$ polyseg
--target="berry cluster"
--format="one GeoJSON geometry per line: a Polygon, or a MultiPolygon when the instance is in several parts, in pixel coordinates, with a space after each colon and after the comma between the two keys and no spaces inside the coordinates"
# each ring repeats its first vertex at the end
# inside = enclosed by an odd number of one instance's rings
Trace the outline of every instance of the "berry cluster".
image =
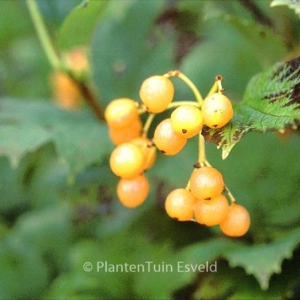
{"type": "Polygon", "coordinates": [[[226,190],[222,175],[218,170],[210,166],[202,166],[204,167],[195,168],[190,177],[189,188],[179,188],[171,191],[167,197],[165,204],[166,211],[169,216],[180,221],[185,221],[194,220],[199,223],[208,226],[219,225],[222,232],[228,236],[237,237],[244,235],[248,230],[250,226],[250,217],[248,211],[242,206],[233,202],[229,205],[227,198],[223,195],[223,191],[226,190]]]}
{"type": "Polygon", "coordinates": [[[117,187],[117,195],[122,204],[127,207],[133,208],[143,203],[147,197],[149,192],[149,182],[143,173],[154,164],[156,157],[156,148],[151,143],[149,139],[141,134],[142,130],[142,123],[139,116],[138,105],[134,100],[126,98],[112,100],[105,110],[105,118],[109,127],[109,134],[112,141],[117,147],[112,151],[110,158],[110,167],[114,174],[121,178],[117,187]]]}
{"type": "Polygon", "coordinates": [[[169,216],[180,221],[194,221],[207,226],[219,225],[223,233],[229,236],[236,237],[244,235],[248,231],[250,224],[250,217],[248,211],[242,206],[236,203],[234,198],[225,184],[221,173],[210,165],[205,156],[205,142],[201,133],[203,126],[215,129],[225,126],[233,117],[233,108],[230,100],[224,95],[221,83],[222,77],[217,75],[214,85],[208,95],[204,100],[196,87],[185,75],[178,71],[171,71],[164,75],[156,75],[145,79],[140,88],[139,94],[142,104],[128,98],[121,98],[111,101],[105,111],[105,118],[108,124],[110,137],[116,147],[112,152],[110,158],[110,166],[113,173],[120,178],[117,188],[117,195],[121,203],[126,207],[133,208],[142,204],[148,196],[149,190],[149,182],[145,175],[145,171],[153,166],[156,158],[156,149],[166,155],[175,155],[183,149],[188,139],[199,136],[199,158],[191,175],[186,188],[178,188],[170,192],[166,199],[165,206],[166,211],[169,216]],[[183,80],[193,91],[197,101],[173,101],[174,93],[174,86],[170,78],[175,76],[183,80]],[[163,112],[169,109],[174,109],[169,117],[160,122],[155,129],[151,140],[148,136],[148,131],[155,115],[163,112]],[[148,117],[143,127],[139,116],[144,113],[148,113],[148,117]],[[230,204],[226,197],[225,192],[230,200],[230,204]]]}

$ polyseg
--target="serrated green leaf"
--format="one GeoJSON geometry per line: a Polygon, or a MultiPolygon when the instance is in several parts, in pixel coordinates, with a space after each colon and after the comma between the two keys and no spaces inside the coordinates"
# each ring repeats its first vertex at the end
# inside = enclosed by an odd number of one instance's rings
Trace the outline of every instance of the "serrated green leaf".
{"type": "Polygon", "coordinates": [[[300,2],[297,0],[273,0],[270,5],[271,7],[280,6],[288,6],[291,10],[292,8],[299,17],[300,15],[300,2]]]}
{"type": "Polygon", "coordinates": [[[214,273],[202,274],[205,275],[200,278],[201,283],[194,294],[194,299],[219,299],[242,300],[256,299],[263,300],[281,300],[286,291],[288,283],[287,275],[290,275],[290,270],[285,270],[285,275],[273,279],[270,284],[270,288],[267,290],[262,290],[253,276],[246,274],[242,268],[230,268],[225,261],[219,261],[218,266],[218,272],[214,273]]]}
{"type": "Polygon", "coordinates": [[[248,274],[252,274],[258,281],[262,289],[264,290],[268,289],[270,279],[273,273],[279,274],[281,271],[281,265],[284,259],[291,259],[294,248],[300,243],[300,233],[299,230],[291,233],[285,237],[277,240],[269,244],[263,244],[247,246],[241,246],[236,249],[232,249],[223,255],[228,259],[229,263],[232,267],[238,266],[243,267],[248,274]]]}
{"type": "Polygon", "coordinates": [[[91,38],[94,29],[106,6],[108,2],[107,1],[89,0],[90,1],[85,1],[74,9],[65,20],[59,32],[58,38],[57,42],[60,49],[65,50],[69,50],[73,48],[82,46],[86,46],[91,38]]]}
{"type": "MultiPolygon", "coordinates": [[[[203,265],[210,264],[214,264],[214,269],[217,273],[217,261],[225,251],[227,251],[232,248],[235,248],[237,244],[235,242],[228,239],[219,238],[215,238],[207,241],[203,241],[184,248],[178,253],[176,261],[177,263],[181,262],[181,266],[187,266],[190,271],[185,273],[185,277],[191,279],[195,277],[195,272],[191,272],[191,266],[203,265]]],[[[180,269],[184,271],[184,267],[180,269]]],[[[206,269],[207,273],[210,271],[206,269]]]]}
{"type": "Polygon", "coordinates": [[[101,161],[108,152],[112,145],[108,137],[106,124],[98,122],[88,111],[80,111],[76,112],[62,110],[49,103],[43,102],[18,101],[16,100],[9,99],[1,101],[0,107],[1,111],[0,116],[0,147],[2,156],[7,156],[15,168],[26,153],[34,151],[46,143],[53,142],[59,156],[67,166],[70,174],[76,174],[92,163],[101,161]]]}
{"type": "Polygon", "coordinates": [[[185,248],[181,250],[179,254],[179,258],[182,259],[188,263],[192,264],[196,263],[200,263],[211,262],[219,257],[225,251],[229,249],[233,248],[237,246],[237,242],[224,238],[217,238],[207,241],[203,241],[199,243],[194,244],[185,248]]]}
{"type": "Polygon", "coordinates": [[[265,132],[268,131],[283,130],[297,125],[300,119],[300,57],[287,62],[275,64],[272,68],[253,77],[250,81],[246,89],[243,99],[241,103],[234,105],[234,118],[223,128],[214,130],[206,128],[203,132],[206,140],[216,143],[223,150],[222,157],[225,159],[229,154],[234,145],[247,133],[251,131],[265,132]]]}

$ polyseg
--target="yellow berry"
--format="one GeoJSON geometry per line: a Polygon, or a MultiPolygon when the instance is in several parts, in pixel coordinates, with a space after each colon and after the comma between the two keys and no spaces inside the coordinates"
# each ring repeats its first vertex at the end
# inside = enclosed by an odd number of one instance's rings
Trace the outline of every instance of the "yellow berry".
{"type": "Polygon", "coordinates": [[[206,166],[206,167],[197,168],[193,171],[190,178],[190,188],[193,195],[198,199],[206,199],[208,200],[222,193],[225,185],[223,179],[222,175],[216,168],[206,166]]]}
{"type": "Polygon", "coordinates": [[[117,195],[121,203],[126,207],[130,208],[134,208],[142,204],[146,199],[149,193],[149,183],[146,177],[142,175],[139,176],[131,179],[120,179],[120,180],[117,186],[117,195]]]}
{"type": "Polygon", "coordinates": [[[129,126],[132,123],[138,118],[138,110],[136,102],[134,100],[127,98],[120,98],[114,100],[110,102],[106,108],[105,113],[105,118],[107,122],[109,127],[116,128],[120,128],[129,126]]]}
{"type": "Polygon", "coordinates": [[[143,82],[140,88],[139,94],[142,101],[146,107],[147,110],[152,113],[160,113],[164,111],[168,106],[173,99],[174,93],[174,88],[173,84],[170,79],[169,79],[164,76],[159,75],[155,75],[148,78],[143,82]]]}
{"type": "Polygon", "coordinates": [[[182,188],[178,188],[169,193],[169,194],[166,199],[165,206],[166,211],[169,216],[179,221],[188,221],[192,220],[194,212],[193,208],[196,201],[195,197],[193,196],[189,190],[182,188]]]}
{"type": "Polygon", "coordinates": [[[141,149],[137,146],[130,143],[123,143],[115,148],[112,152],[110,158],[110,167],[113,173],[118,176],[122,178],[129,179],[136,177],[143,172],[144,164],[144,156],[141,149]]]}
{"type": "Polygon", "coordinates": [[[220,93],[214,93],[206,98],[203,102],[201,109],[203,118],[204,124],[211,128],[220,128],[224,126],[232,119],[233,115],[233,108],[230,100],[224,95],[220,93]]]}
{"type": "Polygon", "coordinates": [[[128,125],[129,126],[119,128],[109,127],[109,135],[111,140],[115,145],[119,145],[123,143],[132,141],[133,139],[138,138],[141,134],[142,128],[142,124],[141,120],[138,118],[128,125]]]}
{"type": "Polygon", "coordinates": [[[185,145],[187,141],[187,138],[183,137],[184,136],[179,135],[173,130],[170,117],[164,120],[156,127],[154,134],[153,141],[158,149],[163,153],[166,155],[174,155],[181,151],[185,145]]]}
{"type": "Polygon", "coordinates": [[[239,237],[244,235],[249,230],[251,221],[250,216],[248,211],[244,206],[234,203],[232,203],[229,208],[228,213],[226,217],[220,224],[220,228],[223,233],[228,236],[233,237],[239,237]]]}
{"type": "Polygon", "coordinates": [[[225,218],[227,216],[229,207],[228,202],[225,196],[221,194],[219,195],[214,197],[209,200],[197,200],[194,207],[195,218],[198,223],[203,224],[207,226],[212,226],[220,224],[225,218]]]}
{"type": "Polygon", "coordinates": [[[201,112],[197,107],[190,105],[182,105],[177,108],[172,112],[171,117],[172,127],[176,133],[183,136],[187,138],[190,138],[196,135],[201,131],[203,124],[203,120],[201,112]]]}

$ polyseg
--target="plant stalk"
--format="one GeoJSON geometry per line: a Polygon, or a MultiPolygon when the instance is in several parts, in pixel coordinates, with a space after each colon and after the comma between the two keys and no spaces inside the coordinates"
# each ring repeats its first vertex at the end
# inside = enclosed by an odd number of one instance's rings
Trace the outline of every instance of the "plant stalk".
{"type": "Polygon", "coordinates": [[[56,53],[53,46],[49,35],[44,22],[37,4],[35,0],[26,0],[26,3],[32,19],[33,23],[42,46],[47,57],[51,65],[54,69],[58,69],[62,66],[61,65],[59,58],[56,53]]]}

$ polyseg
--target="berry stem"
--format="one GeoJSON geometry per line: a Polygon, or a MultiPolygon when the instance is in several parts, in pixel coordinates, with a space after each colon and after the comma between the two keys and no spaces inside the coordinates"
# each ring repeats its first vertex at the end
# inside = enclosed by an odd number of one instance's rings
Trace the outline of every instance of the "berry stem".
{"type": "Polygon", "coordinates": [[[218,89],[218,93],[223,93],[224,89],[222,86],[223,77],[221,75],[217,75],[215,78],[215,80],[217,84],[218,89]]]}
{"type": "Polygon", "coordinates": [[[54,69],[60,69],[61,67],[61,63],[59,58],[52,45],[50,37],[48,33],[44,22],[37,4],[35,0],[26,0],[26,3],[32,20],[38,36],[45,53],[51,65],[54,69]]]}
{"type": "Polygon", "coordinates": [[[147,137],[149,129],[155,116],[155,115],[156,114],[152,113],[148,115],[147,119],[143,128],[142,135],[143,137],[147,137]]]}
{"type": "Polygon", "coordinates": [[[199,147],[198,160],[197,164],[198,163],[200,167],[203,167],[208,161],[206,160],[205,147],[205,141],[204,137],[200,132],[199,135],[199,147]]]}
{"type": "Polygon", "coordinates": [[[102,110],[91,89],[85,82],[81,81],[74,76],[73,73],[69,72],[68,75],[72,80],[77,87],[78,87],[81,94],[92,110],[97,119],[104,122],[105,118],[102,110]]]}
{"type": "Polygon", "coordinates": [[[147,112],[147,108],[146,110],[145,106],[141,106],[139,107],[138,108],[138,112],[140,115],[146,113],[147,112]]]}
{"type": "MultiPolygon", "coordinates": [[[[42,17],[41,13],[35,0],[25,0],[30,14],[39,39],[45,53],[47,57],[49,62],[53,69],[59,69],[63,70],[64,68],[54,48],[42,17]]],[[[71,70],[65,70],[66,73],[78,87],[82,95],[91,108],[98,119],[104,121],[104,116],[102,111],[92,92],[88,86],[83,82],[75,77],[71,70]]]]}
{"type": "Polygon", "coordinates": [[[230,200],[231,204],[236,202],[235,198],[227,186],[225,184],[225,190],[230,200]]]}
{"type": "MultiPolygon", "coordinates": [[[[170,103],[166,109],[167,110],[171,109],[176,108],[183,105],[189,105],[194,106],[200,108],[200,107],[199,103],[195,102],[191,100],[189,101],[177,101],[170,103]]],[[[138,112],[140,113],[138,114],[143,114],[147,112],[147,111],[145,107],[139,107],[138,112]]]]}
{"type": "Polygon", "coordinates": [[[199,103],[192,101],[175,101],[175,102],[168,104],[170,105],[166,108],[169,109],[176,108],[183,105],[189,105],[193,106],[200,107],[199,103]]]}
{"type": "Polygon", "coordinates": [[[203,99],[198,89],[194,84],[187,76],[180,72],[179,73],[177,77],[179,78],[187,84],[190,88],[194,94],[196,98],[196,99],[200,106],[202,105],[203,99]]]}
{"type": "Polygon", "coordinates": [[[218,75],[215,77],[215,81],[212,87],[209,92],[208,91],[207,97],[216,92],[222,93],[224,90],[223,86],[222,88],[222,83],[221,83],[223,79],[224,78],[220,75],[218,75]]]}
{"type": "Polygon", "coordinates": [[[209,92],[208,91],[207,97],[211,95],[217,91],[218,89],[218,85],[217,81],[215,81],[212,87],[209,92]]]}
{"type": "Polygon", "coordinates": [[[167,73],[163,75],[166,77],[177,77],[181,79],[181,80],[187,84],[194,94],[196,99],[200,106],[201,107],[203,100],[203,99],[198,89],[192,81],[185,75],[178,70],[174,70],[176,71],[170,71],[167,73]]]}

